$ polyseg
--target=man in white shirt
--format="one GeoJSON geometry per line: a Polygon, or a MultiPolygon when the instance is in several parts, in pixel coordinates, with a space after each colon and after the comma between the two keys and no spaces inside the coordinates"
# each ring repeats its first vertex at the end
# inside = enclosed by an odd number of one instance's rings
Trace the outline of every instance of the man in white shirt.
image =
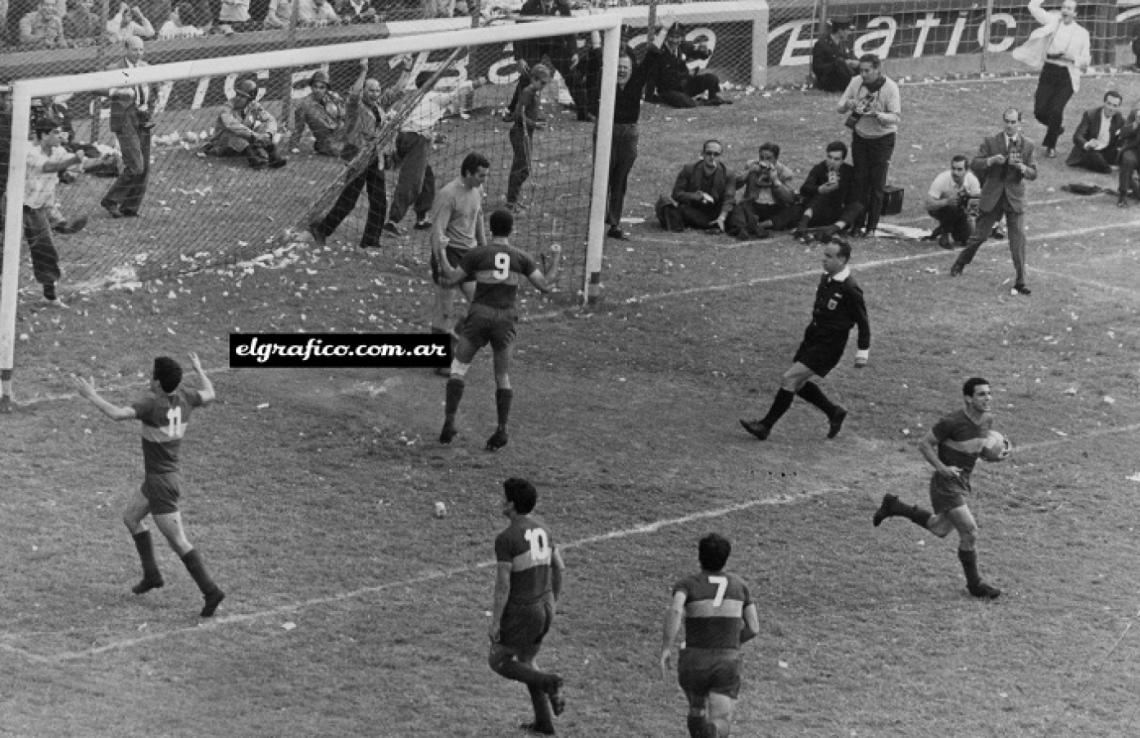
{"type": "Polygon", "coordinates": [[[1063,0],[1060,12],[1047,12],[1042,9],[1043,0],[1030,0],[1028,8],[1033,17],[1043,26],[1038,30],[1050,35],[1045,51],[1045,58],[1035,96],[1034,117],[1048,129],[1042,143],[1047,158],[1055,158],[1057,140],[1064,129],[1063,122],[1064,109],[1071,97],[1079,90],[1081,73],[1085,71],[1091,62],[1090,41],[1088,31],[1076,22],[1077,0],[1063,0]]]}
{"type": "Polygon", "coordinates": [[[1124,124],[1124,119],[1120,111],[1122,104],[1122,97],[1119,92],[1111,90],[1104,94],[1103,105],[1086,111],[1073,136],[1073,147],[1066,162],[1067,166],[1080,167],[1099,173],[1111,173],[1111,166],[1117,163],[1119,152],[1119,133],[1124,124]]]}
{"type": "Polygon", "coordinates": [[[433,129],[447,111],[448,95],[429,91],[421,99],[402,122],[395,143],[395,154],[399,169],[398,178],[384,231],[390,235],[399,236],[403,234],[399,224],[410,207],[414,207],[416,218],[415,229],[428,230],[432,224],[428,216],[432,208],[435,196],[435,176],[428,159],[435,137],[433,129]]]}
{"type": "Polygon", "coordinates": [[[28,148],[23,211],[23,225],[24,237],[28,242],[34,277],[42,286],[44,299],[49,306],[64,307],[56,292],[56,284],[61,276],[58,253],[54,245],[48,214],[55,200],[58,173],[78,164],[83,170],[103,162],[105,158],[87,158],[81,153],[72,154],[63,148],[59,122],[49,117],[42,117],[33,122],[37,144],[28,148]]]}
{"type": "Polygon", "coordinates": [[[972,234],[981,192],[980,182],[968,168],[967,156],[959,154],[952,157],[950,169],[938,174],[930,186],[925,205],[929,214],[938,221],[939,245],[946,250],[952,248],[951,238],[954,246],[963,246],[972,234]]]}

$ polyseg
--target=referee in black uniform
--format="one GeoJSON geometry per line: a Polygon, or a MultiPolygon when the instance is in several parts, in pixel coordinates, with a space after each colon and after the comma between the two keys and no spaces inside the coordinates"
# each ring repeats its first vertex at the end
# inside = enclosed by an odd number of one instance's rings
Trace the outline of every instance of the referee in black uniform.
{"type": "Polygon", "coordinates": [[[772,428],[789,408],[797,394],[824,412],[829,421],[828,439],[838,435],[848,411],[829,400],[813,378],[826,376],[841,360],[852,326],[859,326],[855,368],[865,368],[869,357],[870,327],[862,289],[851,274],[848,265],[852,249],[846,241],[834,240],[824,245],[822,263],[824,271],[816,291],[812,320],[794,357],[792,366],[784,373],[781,385],[766,416],[754,421],[741,420],[741,425],[759,440],[766,440],[772,428]]]}

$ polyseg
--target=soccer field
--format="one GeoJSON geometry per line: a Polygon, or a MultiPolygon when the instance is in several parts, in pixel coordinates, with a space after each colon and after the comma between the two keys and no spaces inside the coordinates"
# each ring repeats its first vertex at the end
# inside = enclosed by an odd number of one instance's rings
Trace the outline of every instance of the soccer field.
{"type": "MultiPolygon", "coordinates": [[[[1014,297],[1006,241],[989,242],[960,279],[947,276],[954,255],[927,241],[855,240],[852,267],[866,293],[873,334],[869,368],[856,372],[851,350],[823,387],[852,413],[835,441],[818,411],[798,400],[766,443],[745,434],[736,419],[763,414],[810,316],[821,253],[784,235],[758,242],[659,231],[650,206],[708,136],[724,140],[729,165],[743,163],[764,140],[776,141],[801,180],[831,139],[849,140],[830,95],[791,90],[747,96],[730,108],[671,111],[647,105],[626,214],[646,218],[628,243],[607,242],[603,302],[583,313],[568,293],[549,301],[528,291],[512,379],[515,395],[510,445],[495,455],[481,449],[495,422],[490,358],[474,362],[452,446],[438,446],[444,383],[427,370],[225,370],[230,331],[424,331],[430,294],[425,268],[357,253],[352,231],[277,268],[209,270],[137,291],[77,294],[69,311],[21,310],[16,413],[0,417],[5,586],[0,611],[0,736],[509,736],[530,715],[526,691],[489,671],[486,652],[502,479],[530,478],[569,568],[557,622],[538,661],[565,676],[568,707],[557,728],[565,736],[684,736],[685,698],[657,672],[661,622],[673,582],[696,569],[697,538],[717,530],[735,544],[728,568],[748,580],[761,614],[762,634],[748,645],[734,736],[1122,736],[1138,733],[1136,658],[1140,654],[1134,574],[1140,564],[1131,504],[1139,483],[1140,378],[1137,207],[1118,211],[1110,194],[1080,198],[1060,190],[1068,182],[1116,183],[1042,159],[1039,180],[1029,183],[1029,298],[1014,297]],[[136,424],[108,422],[70,391],[69,374],[93,375],[106,398],[123,404],[143,392],[152,356],[197,351],[212,374],[220,401],[198,414],[183,447],[187,531],[228,596],[214,620],[199,622],[200,595],[170,550],[158,550],[168,586],[136,598],[137,560],[119,510],[141,475],[136,424]],[[952,535],[943,541],[898,518],[873,529],[870,518],[884,492],[925,505],[929,469],[914,444],[942,414],[961,405],[960,384],[973,374],[992,381],[996,424],[1019,448],[1006,464],[979,464],[974,479],[980,569],[1004,594],[990,604],[967,595],[952,535]],[[436,500],[447,503],[448,517],[432,517],[436,500]]],[[[920,203],[932,176],[999,128],[1004,106],[1032,107],[1033,79],[902,86],[904,117],[891,178],[907,189],[904,213],[887,221],[929,225],[920,203]]],[[[1088,79],[1067,110],[1069,122],[1112,86],[1131,104],[1140,94],[1136,76],[1088,79]]],[[[1042,128],[1027,120],[1024,132],[1039,141],[1042,128]]]]}

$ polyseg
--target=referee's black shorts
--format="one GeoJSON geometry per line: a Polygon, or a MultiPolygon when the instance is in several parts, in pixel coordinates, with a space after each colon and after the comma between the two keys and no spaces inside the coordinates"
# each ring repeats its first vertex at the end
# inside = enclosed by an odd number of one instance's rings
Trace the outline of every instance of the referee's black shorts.
{"type": "Polygon", "coordinates": [[[846,345],[846,335],[841,342],[833,340],[811,340],[807,338],[800,345],[794,357],[794,361],[806,365],[816,376],[825,377],[840,361],[846,345]]]}

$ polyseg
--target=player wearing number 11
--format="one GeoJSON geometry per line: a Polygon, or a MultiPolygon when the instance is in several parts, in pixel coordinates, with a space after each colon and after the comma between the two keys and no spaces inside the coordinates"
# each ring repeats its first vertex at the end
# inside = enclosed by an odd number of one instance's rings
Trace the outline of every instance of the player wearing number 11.
{"type": "Polygon", "coordinates": [[[668,679],[673,647],[683,622],[685,626],[684,646],[678,653],[677,678],[689,702],[688,727],[690,738],[726,738],[729,734],[733,712],[740,688],[740,646],[757,635],[759,628],[757,608],[751,600],[748,587],[740,577],[723,570],[731,551],[730,541],[712,532],[701,539],[697,548],[701,571],[679,581],[673,588],[672,600],[665,616],[660,662],[663,676],[668,679]]]}
{"type": "Polygon", "coordinates": [[[130,499],[123,513],[123,520],[134,540],[143,567],[143,579],[131,589],[136,594],[163,587],[164,581],[156,563],[149,531],[143,521],[149,513],[172,548],[179,556],[203,594],[206,603],[200,613],[202,617],[211,617],[225,596],[209,575],[199,553],[185,537],[178,504],[180,495],[179,448],[194,408],[203,406],[215,400],[215,391],[196,354],[190,353],[191,363],[200,380],[201,390],[182,386],[183,367],[169,357],[156,357],[150,387],[151,395],[128,406],[116,406],[98,395],[93,380],[75,378],[79,394],[90,401],[104,414],[114,420],[139,420],[142,424],[142,445],[145,475],[141,488],[130,499]]]}
{"type": "Polygon", "coordinates": [[[491,668],[502,676],[526,684],[532,700],[536,721],[522,726],[531,733],[554,735],[553,717],[563,712],[566,703],[560,692],[563,679],[554,673],[538,671],[534,663],[540,647],[553,622],[555,604],[561,592],[564,564],[548,527],[539,519],[531,515],[537,500],[537,491],[530,482],[519,478],[510,478],[503,482],[504,496],[502,511],[512,522],[495,539],[497,571],[489,634],[491,643],[488,661],[491,668]]]}

